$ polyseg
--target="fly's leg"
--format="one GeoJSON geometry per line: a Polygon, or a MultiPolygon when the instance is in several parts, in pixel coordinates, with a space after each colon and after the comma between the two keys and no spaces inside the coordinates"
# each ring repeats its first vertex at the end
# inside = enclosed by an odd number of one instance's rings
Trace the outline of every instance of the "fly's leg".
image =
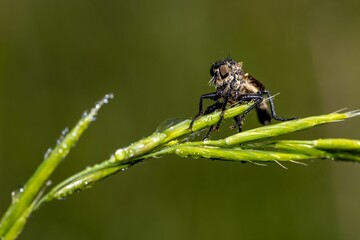
{"type": "Polygon", "coordinates": [[[290,118],[278,117],[275,112],[275,109],[272,97],[271,96],[269,91],[265,90],[260,93],[267,96],[269,101],[270,107],[272,118],[273,118],[278,121],[286,121],[298,119],[298,118],[294,117],[296,118],[290,118]]]}
{"type": "MultiPolygon", "coordinates": [[[[196,119],[203,115],[203,99],[207,99],[216,100],[214,101],[218,100],[219,96],[220,95],[216,92],[212,92],[214,93],[210,93],[202,95],[201,95],[199,103],[199,111],[197,115],[193,118],[189,126],[190,129],[192,130],[193,125],[196,119]]],[[[212,110],[214,111],[217,109],[212,110]]]]}
{"type": "Polygon", "coordinates": [[[211,125],[208,131],[204,137],[203,140],[209,139],[211,133],[214,129],[214,125],[211,125]]]}
{"type": "Polygon", "coordinates": [[[244,98],[244,99],[248,99],[255,100],[255,102],[241,114],[240,120],[242,121],[249,112],[255,108],[258,104],[262,102],[263,98],[260,94],[260,96],[258,95],[249,95],[244,98]]]}
{"type": "Polygon", "coordinates": [[[241,132],[242,130],[243,121],[242,123],[243,118],[242,120],[240,116],[241,115],[238,115],[234,117],[233,118],[235,122],[235,126],[230,127],[233,129],[238,128],[238,132],[241,132]]]}
{"type": "Polygon", "coordinates": [[[226,108],[226,105],[228,101],[228,97],[226,97],[223,103],[222,108],[222,109],[219,120],[216,125],[215,130],[218,131],[220,127],[222,120],[223,120],[226,108]]]}
{"type": "Polygon", "coordinates": [[[222,105],[224,105],[220,102],[216,102],[215,104],[211,105],[208,107],[207,108],[204,112],[204,116],[205,115],[212,113],[216,110],[222,108],[222,105]]]}

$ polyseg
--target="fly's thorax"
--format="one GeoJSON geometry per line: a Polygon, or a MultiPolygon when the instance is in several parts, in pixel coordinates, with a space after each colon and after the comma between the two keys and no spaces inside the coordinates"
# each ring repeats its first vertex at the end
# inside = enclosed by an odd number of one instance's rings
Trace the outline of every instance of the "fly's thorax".
{"type": "Polygon", "coordinates": [[[240,89],[239,89],[241,94],[251,94],[259,92],[262,89],[260,89],[256,86],[250,82],[248,81],[243,81],[241,85],[240,83],[240,89]]]}

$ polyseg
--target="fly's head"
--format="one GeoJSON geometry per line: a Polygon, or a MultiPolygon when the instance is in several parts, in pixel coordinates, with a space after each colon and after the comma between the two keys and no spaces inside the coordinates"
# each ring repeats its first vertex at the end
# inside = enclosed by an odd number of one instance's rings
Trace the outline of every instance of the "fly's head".
{"type": "Polygon", "coordinates": [[[226,86],[230,85],[234,80],[236,81],[242,79],[243,74],[244,76],[244,72],[242,69],[242,63],[238,63],[232,59],[230,58],[226,58],[226,59],[218,61],[212,64],[210,71],[211,78],[209,82],[209,85],[213,86],[217,89],[222,89],[226,88],[226,86]]]}

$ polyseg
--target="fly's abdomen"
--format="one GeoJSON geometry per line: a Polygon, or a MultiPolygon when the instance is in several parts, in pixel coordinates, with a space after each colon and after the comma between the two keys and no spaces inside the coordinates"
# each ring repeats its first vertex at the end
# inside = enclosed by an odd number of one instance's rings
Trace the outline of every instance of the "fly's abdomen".
{"type": "Polygon", "coordinates": [[[256,106],[256,110],[259,122],[264,125],[266,125],[270,123],[271,121],[271,116],[269,112],[268,106],[265,100],[264,100],[256,106]]]}

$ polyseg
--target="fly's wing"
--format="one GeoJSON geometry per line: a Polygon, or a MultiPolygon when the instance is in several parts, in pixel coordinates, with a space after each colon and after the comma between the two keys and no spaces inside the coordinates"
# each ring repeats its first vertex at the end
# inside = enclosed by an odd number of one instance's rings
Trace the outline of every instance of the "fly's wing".
{"type": "MultiPolygon", "coordinates": [[[[269,112],[269,108],[265,100],[256,106],[256,110],[259,122],[264,125],[266,125],[270,123],[271,121],[271,116],[269,112]]],[[[265,90],[265,86],[259,81],[254,78],[254,77],[247,73],[246,76],[250,84],[256,87],[258,91],[262,91],[265,90]]]]}

